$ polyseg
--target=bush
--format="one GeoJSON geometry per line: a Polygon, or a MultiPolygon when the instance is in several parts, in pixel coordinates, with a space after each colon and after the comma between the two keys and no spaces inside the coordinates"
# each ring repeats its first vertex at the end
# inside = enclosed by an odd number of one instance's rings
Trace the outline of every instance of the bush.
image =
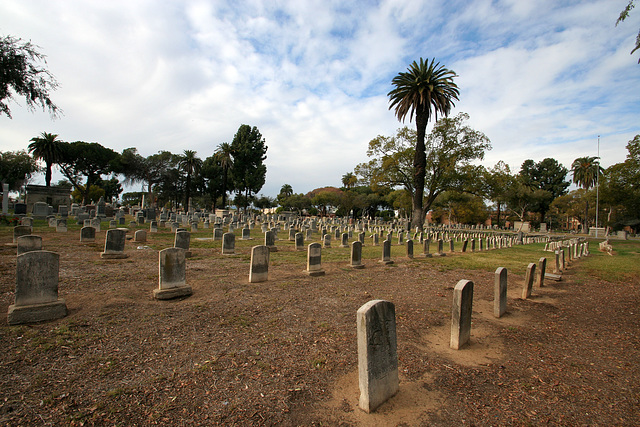
{"type": "Polygon", "coordinates": [[[20,218],[18,216],[12,215],[6,214],[8,215],[0,215],[0,224],[4,225],[15,226],[19,225],[20,218]]]}

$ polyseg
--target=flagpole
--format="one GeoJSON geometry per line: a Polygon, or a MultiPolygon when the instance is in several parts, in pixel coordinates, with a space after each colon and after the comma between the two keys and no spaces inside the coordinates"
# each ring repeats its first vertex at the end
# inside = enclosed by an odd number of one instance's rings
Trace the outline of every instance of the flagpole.
{"type": "Polygon", "coordinates": [[[598,135],[597,152],[598,157],[596,172],[596,220],[595,218],[596,226],[595,237],[598,238],[598,225],[599,203],[599,180],[600,158],[600,135],[598,135]]]}

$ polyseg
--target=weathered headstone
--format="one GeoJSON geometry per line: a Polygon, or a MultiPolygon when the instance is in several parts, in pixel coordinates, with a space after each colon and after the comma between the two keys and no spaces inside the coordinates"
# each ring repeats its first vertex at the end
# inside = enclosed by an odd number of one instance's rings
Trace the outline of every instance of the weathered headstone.
{"type": "Polygon", "coordinates": [[[183,249],[185,252],[185,257],[187,258],[191,256],[190,247],[190,232],[184,230],[176,231],[175,236],[174,243],[174,247],[183,249]]]}
{"type": "Polygon", "coordinates": [[[323,247],[326,248],[330,248],[331,246],[331,235],[327,233],[323,235],[323,247]]]}
{"type": "Polygon", "coordinates": [[[430,245],[431,239],[427,238],[426,237],[423,241],[423,256],[426,257],[430,257],[433,255],[431,254],[430,253],[430,245]]]}
{"type": "Polygon", "coordinates": [[[230,255],[235,253],[235,234],[232,232],[228,232],[223,234],[222,249],[222,254],[225,255],[230,255]]]}
{"type": "Polygon", "coordinates": [[[359,240],[352,242],[351,247],[350,267],[357,269],[361,269],[365,267],[362,263],[362,244],[359,240]]]}
{"type": "Polygon", "coordinates": [[[539,287],[544,287],[544,280],[546,272],[546,257],[541,257],[539,260],[537,268],[536,282],[536,286],[539,287]]]}
{"type": "Polygon", "coordinates": [[[494,293],[494,317],[499,318],[506,313],[507,305],[507,269],[503,267],[498,267],[495,272],[494,293]]]}
{"type": "Polygon", "coordinates": [[[251,233],[251,229],[247,226],[245,226],[242,230],[242,240],[252,240],[251,233]]]}
{"type": "Polygon", "coordinates": [[[340,246],[341,248],[345,248],[349,247],[348,241],[349,237],[348,231],[344,233],[342,233],[341,238],[341,242],[340,246]]]}
{"type": "Polygon", "coordinates": [[[536,268],[536,263],[529,263],[526,272],[525,279],[523,287],[522,295],[522,299],[526,299],[531,296],[536,268]]]}
{"type": "Polygon", "coordinates": [[[192,288],[186,284],[186,270],[185,251],[180,248],[173,247],[159,251],[159,287],[153,291],[153,298],[163,300],[192,295],[192,288]]]}
{"type": "Polygon", "coordinates": [[[264,235],[265,235],[264,246],[265,246],[272,252],[277,252],[277,247],[275,243],[275,233],[272,231],[266,231],[264,235]]]}
{"type": "Polygon", "coordinates": [[[304,238],[302,233],[300,232],[299,232],[295,234],[295,247],[296,251],[300,251],[304,250],[304,238]]]}
{"type": "Polygon", "coordinates": [[[20,225],[18,226],[14,226],[13,229],[13,243],[17,243],[17,239],[22,236],[30,235],[32,232],[32,226],[20,225]]]}
{"type": "Polygon", "coordinates": [[[42,250],[42,237],[34,235],[26,235],[20,236],[17,240],[17,256],[27,252],[36,251],[42,250]]]}
{"type": "Polygon", "coordinates": [[[142,243],[146,242],[147,238],[147,234],[146,230],[136,230],[134,234],[134,242],[138,243],[142,243]]]}
{"type": "Polygon", "coordinates": [[[368,302],[359,308],[357,312],[357,329],[359,384],[360,393],[359,402],[359,408],[368,413],[375,411],[378,407],[398,392],[399,386],[395,308],[393,303],[382,300],[374,300],[368,302]]]}
{"type": "Polygon", "coordinates": [[[391,259],[391,242],[388,238],[383,243],[382,259],[379,261],[386,265],[391,264],[393,264],[393,261],[391,259]]]}
{"type": "Polygon", "coordinates": [[[451,335],[450,348],[457,350],[467,344],[470,338],[471,322],[473,299],[473,282],[469,280],[460,280],[454,288],[452,314],[451,335]]]}
{"type": "Polygon", "coordinates": [[[413,240],[409,239],[406,242],[406,250],[407,258],[412,259],[413,259],[414,255],[414,247],[413,240]]]}
{"type": "Polygon", "coordinates": [[[153,219],[150,223],[149,233],[157,233],[158,231],[158,222],[154,220],[153,219]]]}
{"type": "Polygon", "coordinates": [[[81,228],[80,233],[80,242],[91,242],[95,241],[95,238],[96,232],[95,228],[89,226],[87,226],[81,228]]]}
{"type": "Polygon", "coordinates": [[[67,220],[65,219],[58,219],[56,225],[56,232],[67,232],[67,220]]]}
{"type": "Polygon", "coordinates": [[[221,241],[224,233],[222,228],[216,227],[213,230],[213,235],[214,241],[221,241]]]}
{"type": "Polygon", "coordinates": [[[16,262],[16,280],[15,303],[9,306],[8,313],[8,324],[13,325],[51,320],[64,317],[67,313],[67,308],[64,299],[58,299],[59,261],[59,254],[48,251],[31,251],[18,256],[16,262]]]}
{"type": "Polygon", "coordinates": [[[321,262],[321,258],[322,246],[318,243],[312,243],[308,245],[307,266],[306,274],[310,276],[321,276],[325,274],[325,272],[322,268],[321,262]]]}
{"type": "Polygon", "coordinates": [[[105,245],[104,250],[100,255],[102,259],[121,259],[129,257],[124,252],[126,237],[126,230],[118,228],[116,229],[110,229],[106,231],[105,245]]]}
{"type": "Polygon", "coordinates": [[[251,260],[249,278],[249,282],[252,283],[263,282],[268,280],[269,255],[270,251],[268,247],[264,245],[260,246],[253,246],[251,253],[251,260]]]}

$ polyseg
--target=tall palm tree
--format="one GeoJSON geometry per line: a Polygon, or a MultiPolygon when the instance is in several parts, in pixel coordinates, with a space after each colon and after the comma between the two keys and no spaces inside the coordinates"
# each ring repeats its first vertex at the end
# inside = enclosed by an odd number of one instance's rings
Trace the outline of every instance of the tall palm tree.
{"type": "Polygon", "coordinates": [[[45,179],[46,187],[50,187],[52,175],[52,166],[60,161],[62,156],[62,141],[58,139],[58,135],[46,132],[42,132],[40,136],[34,137],[30,140],[31,142],[28,147],[29,152],[33,154],[34,158],[39,159],[44,161],[46,165],[45,174],[45,179]]]}
{"type": "Polygon", "coordinates": [[[227,185],[228,177],[228,172],[233,165],[233,155],[234,151],[230,143],[226,142],[220,144],[214,154],[219,162],[221,167],[223,171],[222,194],[222,205],[223,209],[226,208],[227,185]]]}
{"type": "Polygon", "coordinates": [[[185,199],[184,206],[187,211],[189,207],[188,205],[190,197],[191,183],[191,178],[193,174],[198,174],[202,166],[202,160],[196,156],[196,152],[192,150],[184,150],[183,154],[179,160],[178,167],[181,169],[187,174],[186,181],[185,199]]]}
{"type": "Polygon", "coordinates": [[[452,78],[457,77],[455,72],[442,66],[433,59],[429,62],[420,58],[419,63],[415,61],[410,65],[406,72],[399,73],[391,82],[396,88],[388,93],[390,104],[389,109],[395,108],[395,114],[399,120],[403,122],[408,114],[411,122],[415,114],[417,133],[414,161],[414,184],[412,226],[422,228],[424,221],[425,213],[423,209],[423,202],[426,171],[426,158],[425,137],[427,124],[432,117],[437,121],[439,113],[446,117],[450,112],[454,104],[453,100],[458,100],[459,90],[452,78]]]}
{"type": "MultiPolygon", "coordinates": [[[[575,159],[571,167],[571,171],[573,175],[573,182],[587,191],[595,186],[598,180],[598,176],[601,174],[603,170],[599,163],[599,157],[593,157],[588,156],[575,159]]],[[[589,229],[588,224],[588,212],[589,206],[588,199],[586,199],[586,203],[583,232],[588,233],[589,229]]]]}

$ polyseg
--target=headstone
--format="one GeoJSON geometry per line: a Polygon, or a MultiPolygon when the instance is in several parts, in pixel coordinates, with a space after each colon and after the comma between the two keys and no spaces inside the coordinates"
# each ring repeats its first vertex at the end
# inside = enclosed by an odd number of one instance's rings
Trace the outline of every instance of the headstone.
{"type": "Polygon", "coordinates": [[[331,246],[331,235],[327,233],[328,234],[324,234],[323,239],[323,247],[326,248],[330,248],[331,246]]]}
{"type": "Polygon", "coordinates": [[[498,267],[495,272],[494,293],[494,317],[499,318],[506,313],[507,303],[507,269],[503,267],[498,267]]]}
{"type": "MultiPolygon", "coordinates": [[[[14,206],[14,214],[17,215],[26,215],[27,213],[27,205],[24,203],[15,203],[14,206]]],[[[7,204],[8,202],[8,197],[7,199],[7,204]]]]}
{"type": "Polygon", "coordinates": [[[344,233],[342,233],[341,238],[341,242],[340,246],[341,248],[345,248],[349,247],[348,241],[349,237],[348,231],[344,233]]]}
{"type": "Polygon", "coordinates": [[[33,218],[29,217],[24,217],[20,219],[20,225],[28,226],[32,227],[33,225],[33,218]]]}
{"type": "Polygon", "coordinates": [[[17,239],[22,236],[30,235],[32,232],[32,227],[30,226],[18,225],[20,226],[15,226],[13,229],[13,243],[17,243],[17,239]]]}
{"type": "Polygon", "coordinates": [[[80,242],[91,242],[95,241],[95,236],[96,232],[95,228],[88,226],[89,227],[86,226],[80,229],[80,242]]]}
{"type": "Polygon", "coordinates": [[[174,243],[174,247],[179,248],[184,250],[185,252],[184,256],[187,258],[191,256],[190,247],[190,232],[184,230],[176,231],[175,236],[174,243]]]}
{"type": "Polygon", "coordinates": [[[425,257],[429,257],[433,256],[430,254],[430,245],[431,239],[427,238],[426,237],[423,241],[423,256],[425,257]]]}
{"type": "Polygon", "coordinates": [[[123,216],[124,217],[119,217],[118,220],[118,225],[125,225],[125,217],[123,216]]]}
{"type": "Polygon", "coordinates": [[[352,242],[351,246],[351,250],[350,267],[357,269],[361,269],[365,267],[362,263],[362,244],[359,240],[352,242]]]}
{"type": "Polygon", "coordinates": [[[149,231],[152,233],[157,233],[158,229],[158,222],[154,220],[153,219],[150,223],[150,226],[149,231]]]}
{"type": "Polygon", "coordinates": [[[222,254],[225,255],[230,255],[235,253],[235,234],[232,232],[228,232],[223,234],[222,250],[222,254]]]}
{"type": "Polygon", "coordinates": [[[192,295],[192,288],[186,284],[186,269],[185,252],[183,249],[174,247],[165,249],[159,252],[159,287],[153,291],[153,298],[163,300],[192,295]]]}
{"type": "Polygon", "coordinates": [[[34,235],[24,235],[17,238],[17,255],[21,255],[21,254],[33,251],[37,251],[42,250],[42,237],[34,235]]]}
{"type": "Polygon", "coordinates": [[[268,277],[269,257],[270,251],[268,247],[264,245],[253,247],[251,253],[251,260],[249,278],[249,283],[255,283],[267,281],[268,277]]]}
{"type": "Polygon", "coordinates": [[[525,278],[522,294],[522,299],[526,299],[531,296],[536,268],[536,263],[529,263],[526,273],[525,278]]]}
{"type": "Polygon", "coordinates": [[[49,211],[48,204],[44,202],[36,202],[33,206],[33,217],[39,219],[43,219],[47,217],[49,213],[49,211]]]}
{"type": "Polygon", "coordinates": [[[118,226],[118,224],[116,220],[110,220],[109,223],[109,229],[117,228],[118,226]]]}
{"type": "Polygon", "coordinates": [[[365,244],[365,232],[361,232],[358,234],[358,238],[362,245],[363,247],[365,244]]]}
{"type": "Polygon", "coordinates": [[[217,227],[213,229],[213,235],[214,241],[221,241],[224,233],[222,228],[217,228],[217,227]]]}
{"type": "Polygon", "coordinates": [[[129,257],[124,252],[126,237],[126,230],[118,228],[116,229],[110,229],[106,231],[105,245],[104,250],[101,254],[101,259],[121,259],[129,257]]]}
{"type": "Polygon", "coordinates": [[[539,287],[544,287],[544,281],[546,270],[546,257],[541,257],[539,260],[537,268],[536,281],[536,286],[539,287]]]}
{"type": "Polygon", "coordinates": [[[275,244],[275,233],[272,231],[266,231],[264,235],[265,235],[264,246],[265,246],[272,252],[277,252],[277,248],[275,244]]]}
{"type": "Polygon", "coordinates": [[[451,334],[450,347],[453,349],[458,350],[467,344],[470,338],[471,322],[473,299],[473,282],[469,280],[460,280],[454,288],[452,314],[451,334]]]}
{"type": "Polygon", "coordinates": [[[325,274],[325,272],[322,268],[321,261],[321,254],[322,248],[319,243],[312,243],[308,245],[307,268],[306,273],[310,276],[321,276],[325,274]]]}
{"type": "Polygon", "coordinates": [[[65,219],[58,219],[56,225],[56,232],[67,232],[67,220],[65,219]]]}
{"type": "Polygon", "coordinates": [[[147,234],[146,230],[136,230],[134,234],[134,242],[138,243],[142,243],[146,242],[147,238],[147,234]]]}
{"type": "Polygon", "coordinates": [[[393,264],[393,261],[391,259],[391,242],[388,238],[387,240],[383,241],[383,245],[382,258],[380,262],[381,262],[386,265],[391,264],[393,264]]]}
{"type": "Polygon", "coordinates": [[[406,250],[407,258],[412,259],[413,259],[414,255],[414,253],[413,248],[414,250],[413,240],[410,239],[406,241],[406,250]]]}
{"type": "Polygon", "coordinates": [[[296,251],[300,251],[304,250],[304,238],[302,233],[299,232],[295,234],[295,247],[296,251]]]}
{"type": "Polygon", "coordinates": [[[251,231],[250,228],[247,226],[245,226],[242,230],[242,240],[252,240],[251,233],[250,235],[251,231]]]}
{"type": "Polygon", "coordinates": [[[378,407],[398,392],[399,386],[395,308],[393,303],[382,300],[374,300],[368,302],[359,308],[357,312],[357,334],[358,352],[359,386],[360,391],[359,406],[362,410],[368,413],[375,411],[378,407]]]}
{"type": "Polygon", "coordinates": [[[67,313],[67,308],[64,299],[58,299],[59,261],[59,254],[48,251],[31,251],[18,256],[16,262],[16,280],[15,303],[9,306],[8,313],[8,324],[13,325],[51,320],[64,317],[67,313]]]}

